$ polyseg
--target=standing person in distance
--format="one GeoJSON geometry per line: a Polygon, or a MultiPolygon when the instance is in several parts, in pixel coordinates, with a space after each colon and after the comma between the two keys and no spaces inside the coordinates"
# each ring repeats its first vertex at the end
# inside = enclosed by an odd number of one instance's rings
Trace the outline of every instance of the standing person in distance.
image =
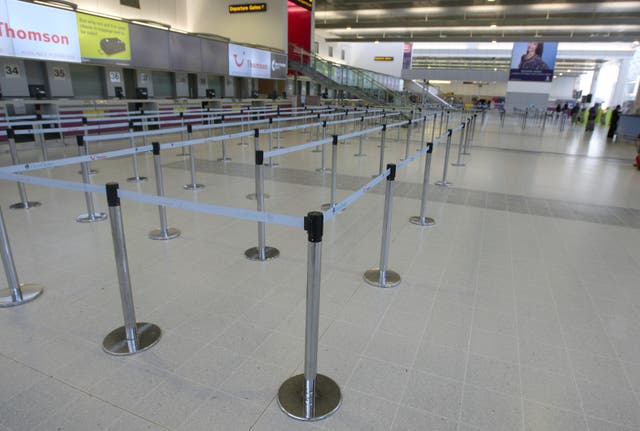
{"type": "Polygon", "coordinates": [[[607,135],[608,138],[613,138],[616,132],[618,122],[620,115],[621,106],[617,105],[615,109],[612,111],[610,119],[610,124],[607,135]]]}

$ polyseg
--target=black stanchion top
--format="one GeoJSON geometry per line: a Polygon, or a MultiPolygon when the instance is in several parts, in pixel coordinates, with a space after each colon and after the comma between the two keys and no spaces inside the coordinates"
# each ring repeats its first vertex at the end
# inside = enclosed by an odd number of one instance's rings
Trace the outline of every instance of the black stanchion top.
{"type": "Polygon", "coordinates": [[[261,150],[257,150],[255,153],[255,164],[258,165],[262,165],[264,161],[264,152],[261,150]]]}
{"type": "Polygon", "coordinates": [[[327,120],[324,120],[322,126],[324,128],[326,128],[327,124],[327,120]]]}
{"type": "Polygon", "coordinates": [[[135,121],[131,120],[129,122],[129,129],[133,129],[134,127],[134,122],[135,121]]]}
{"type": "Polygon", "coordinates": [[[321,114],[317,114],[317,118],[320,119],[321,118],[321,114]]]}
{"type": "Polygon", "coordinates": [[[159,142],[153,142],[152,145],[152,151],[154,156],[156,155],[160,155],[160,146],[159,142]]]}
{"type": "Polygon", "coordinates": [[[259,128],[255,128],[254,131],[254,137],[257,138],[259,137],[259,128]]]}
{"type": "Polygon", "coordinates": [[[390,172],[386,179],[389,181],[394,181],[396,176],[396,164],[387,164],[387,169],[391,170],[390,171],[390,172]]]}
{"type": "Polygon", "coordinates": [[[364,116],[362,116],[360,121],[363,122],[364,120],[364,116]]]}
{"type": "Polygon", "coordinates": [[[84,136],[82,135],[76,135],[76,139],[78,147],[79,146],[84,146],[84,136]]]}
{"type": "Polygon", "coordinates": [[[461,128],[464,129],[465,127],[465,122],[461,122],[461,128]]]}
{"type": "Polygon", "coordinates": [[[7,128],[6,133],[8,139],[14,139],[15,135],[15,134],[14,130],[10,127],[11,128],[7,128]]]}
{"type": "Polygon", "coordinates": [[[433,150],[433,143],[430,142],[426,144],[427,148],[427,151],[425,151],[429,154],[431,154],[433,150]]]}
{"type": "Polygon", "coordinates": [[[42,114],[38,113],[36,116],[36,120],[39,121],[43,120],[42,119],[42,114]]]}
{"type": "Polygon", "coordinates": [[[187,126],[187,133],[190,134],[192,133],[192,126],[193,125],[189,124],[187,126]]]}
{"type": "Polygon", "coordinates": [[[386,132],[387,126],[386,122],[385,124],[382,125],[382,130],[380,131],[386,132]]]}
{"type": "Polygon", "coordinates": [[[304,217],[304,228],[308,235],[308,241],[316,243],[322,241],[323,229],[323,213],[318,211],[313,211],[308,213],[308,215],[304,217]]]}
{"type": "Polygon", "coordinates": [[[337,145],[338,143],[338,135],[332,135],[332,145],[337,145]]]}
{"type": "Polygon", "coordinates": [[[88,120],[87,117],[82,117],[82,123],[83,125],[87,125],[88,124],[88,120]]]}
{"type": "Polygon", "coordinates": [[[144,111],[142,108],[140,111],[140,115],[144,115],[144,111]]]}
{"type": "Polygon", "coordinates": [[[179,115],[182,119],[184,116],[184,112],[180,112],[179,115]]]}
{"type": "Polygon", "coordinates": [[[407,125],[411,125],[412,124],[412,120],[410,119],[408,119],[408,121],[407,125]]]}
{"type": "Polygon", "coordinates": [[[109,207],[113,207],[120,206],[120,199],[118,195],[119,184],[116,182],[110,182],[105,185],[106,189],[107,202],[109,207]]]}
{"type": "Polygon", "coordinates": [[[452,129],[448,129],[447,132],[447,136],[451,136],[453,131],[452,129]]]}

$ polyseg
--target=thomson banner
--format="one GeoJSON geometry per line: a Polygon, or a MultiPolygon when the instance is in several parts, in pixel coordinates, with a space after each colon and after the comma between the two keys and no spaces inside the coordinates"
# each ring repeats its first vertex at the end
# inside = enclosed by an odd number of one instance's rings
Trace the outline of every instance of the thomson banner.
{"type": "Polygon", "coordinates": [[[285,79],[287,71],[287,59],[286,55],[239,45],[228,44],[229,71],[229,75],[233,76],[257,78],[278,79],[285,79]]]}
{"type": "Polygon", "coordinates": [[[534,81],[551,82],[553,77],[558,47],[558,42],[515,42],[512,53],[509,81],[534,81]]]}
{"type": "Polygon", "coordinates": [[[68,62],[80,62],[81,59],[75,13],[54,8],[44,7],[16,0],[0,0],[0,55],[68,62]]]}

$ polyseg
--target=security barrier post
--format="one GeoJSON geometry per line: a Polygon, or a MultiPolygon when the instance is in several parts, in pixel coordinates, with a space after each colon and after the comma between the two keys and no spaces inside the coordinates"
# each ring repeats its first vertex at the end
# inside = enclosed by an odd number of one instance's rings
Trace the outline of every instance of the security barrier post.
{"type": "MultiPolygon", "coordinates": [[[[321,168],[315,170],[322,173],[323,174],[326,172],[331,171],[331,169],[327,169],[326,166],[326,144],[323,144],[321,148],[321,168]]],[[[323,120],[322,127],[322,140],[326,139],[327,125],[327,120],[323,120]]]]}
{"type": "Polygon", "coordinates": [[[133,120],[129,120],[130,145],[133,151],[132,154],[133,168],[134,172],[134,176],[127,178],[126,182],[144,182],[149,178],[139,175],[139,170],[136,147],[135,138],[133,135],[134,131],[134,124],[133,120]]]}
{"type": "Polygon", "coordinates": [[[382,231],[382,235],[380,259],[379,267],[366,270],[363,276],[364,280],[369,284],[377,287],[390,288],[398,286],[402,280],[398,273],[387,268],[389,252],[389,245],[391,233],[391,225],[394,185],[395,183],[396,164],[388,164],[387,168],[390,172],[387,177],[385,195],[385,202],[382,231]]]}
{"type": "MultiPolygon", "coordinates": [[[[273,119],[271,116],[269,119],[269,145],[268,143],[269,152],[271,152],[273,148],[273,136],[272,129],[273,119]]],[[[269,163],[264,165],[274,167],[278,166],[280,164],[272,159],[274,158],[270,156],[269,159],[269,163]]]]}
{"type": "MultiPolygon", "coordinates": [[[[359,149],[357,154],[354,154],[354,156],[359,157],[365,156],[367,155],[362,152],[363,146],[363,135],[362,133],[359,137],[359,149]]],[[[364,117],[361,117],[360,122],[360,132],[363,132],[365,123],[364,122],[364,117]]],[[[355,128],[355,123],[354,126],[355,128]]]]}
{"type": "Polygon", "coordinates": [[[323,419],[331,415],[340,407],[342,399],[340,388],[335,381],[325,375],[319,374],[317,365],[319,330],[319,311],[321,280],[321,261],[323,226],[323,214],[319,212],[309,212],[304,219],[304,225],[308,235],[306,309],[304,373],[287,379],[279,388],[277,400],[279,406],[283,412],[292,418],[304,421],[315,421],[323,419]]]}
{"type": "Polygon", "coordinates": [[[386,123],[382,125],[381,136],[380,151],[379,164],[379,168],[378,175],[381,175],[383,171],[384,165],[384,159],[385,145],[386,133],[387,125],[386,123]]]}
{"type": "Polygon", "coordinates": [[[432,226],[436,223],[434,219],[426,216],[427,202],[429,183],[431,160],[433,147],[433,143],[427,143],[427,150],[425,158],[423,185],[421,200],[421,208],[419,216],[412,216],[409,220],[411,223],[423,226],[432,226]]]}
{"type": "Polygon", "coordinates": [[[44,136],[41,132],[42,130],[42,126],[40,123],[42,120],[42,115],[37,113],[36,118],[36,124],[34,124],[34,139],[37,144],[41,147],[42,156],[44,161],[48,161],[48,153],[44,136]]]}
{"type": "Polygon", "coordinates": [[[337,159],[338,139],[338,135],[332,135],[332,166],[331,170],[332,174],[331,189],[331,198],[330,203],[322,204],[321,207],[324,210],[335,207],[336,201],[337,170],[337,159]]]}
{"type": "MultiPolygon", "coordinates": [[[[82,117],[83,130],[84,128],[83,133],[85,137],[89,135],[88,126],[88,121],[86,117],[82,117]]],[[[90,163],[91,162],[87,162],[88,174],[90,175],[94,175],[98,173],[98,170],[92,169],[90,163]]],[[[85,144],[86,155],[90,154],[90,152],[88,142],[85,141],[84,146],[85,144]]],[[[82,175],[82,171],[77,172],[81,175],[82,175]]]]}
{"type": "Polygon", "coordinates": [[[408,159],[409,157],[409,151],[411,135],[412,125],[412,121],[410,118],[407,123],[406,143],[405,148],[405,156],[403,160],[408,159]]]}
{"type": "Polygon", "coordinates": [[[433,142],[435,138],[435,126],[437,118],[437,113],[434,113],[433,117],[433,121],[431,131],[432,131],[431,142],[433,142]]]}
{"type": "MultiPolygon", "coordinates": [[[[180,112],[179,114],[180,118],[180,122],[181,132],[180,130],[181,137],[181,141],[185,141],[185,131],[184,116],[184,112],[180,112]]],[[[185,150],[185,146],[181,146],[181,152],[177,154],[177,156],[184,157],[188,156],[189,155],[185,150]]]]}
{"type": "MultiPolygon", "coordinates": [[[[41,203],[36,201],[29,201],[27,197],[26,190],[24,184],[20,182],[17,182],[17,185],[21,201],[17,203],[12,204],[8,207],[11,209],[29,209],[33,207],[37,207],[41,205],[41,203]]],[[[20,163],[17,152],[15,141],[15,133],[12,128],[8,128],[6,132],[8,140],[9,148],[12,160],[12,164],[15,165],[21,164],[20,163]]]]}
{"type": "Polygon", "coordinates": [[[461,124],[460,136],[457,161],[451,164],[453,166],[459,167],[463,167],[466,165],[465,164],[462,160],[463,148],[465,139],[466,138],[464,137],[469,135],[470,130],[467,130],[466,136],[465,133],[465,124],[463,121],[461,124]]]}
{"type": "MultiPolygon", "coordinates": [[[[190,144],[189,147],[190,172],[191,179],[191,183],[187,184],[183,186],[185,190],[197,190],[205,187],[204,185],[196,182],[196,172],[195,161],[194,146],[190,144]]],[[[188,140],[191,141],[192,137],[192,126],[190,123],[187,127],[188,140]]]]}
{"type": "MultiPolygon", "coordinates": [[[[319,140],[320,138],[320,128],[321,126],[319,124],[315,126],[316,132],[316,140],[319,140]]],[[[319,147],[321,146],[317,146],[311,151],[314,152],[320,152],[323,150],[319,147]]],[[[321,116],[321,114],[317,114],[317,118],[318,122],[320,122],[321,116]]],[[[310,139],[312,135],[311,131],[310,130],[310,139]]]]}
{"type": "Polygon", "coordinates": [[[425,144],[425,140],[426,124],[427,120],[426,116],[423,116],[422,122],[423,120],[421,131],[421,141],[419,150],[421,150],[423,149],[425,144]]]}
{"type": "Polygon", "coordinates": [[[0,251],[5,272],[8,284],[8,288],[0,290],[0,308],[16,306],[32,301],[42,294],[43,290],[42,286],[35,284],[20,284],[14,262],[7,232],[1,208],[0,209],[0,251]]]}
{"type": "Polygon", "coordinates": [[[436,182],[435,184],[441,186],[446,187],[453,184],[447,181],[447,175],[449,160],[451,143],[452,129],[447,129],[447,139],[446,146],[442,180],[436,182]]]}
{"type": "MultiPolygon", "coordinates": [[[[273,259],[279,257],[279,249],[272,247],[265,246],[265,222],[259,220],[258,225],[258,246],[249,248],[245,252],[246,259],[257,261],[264,261],[273,259]]],[[[259,150],[255,152],[255,183],[256,191],[257,211],[264,212],[264,165],[263,167],[264,158],[263,151],[259,150]]]]}
{"type": "MultiPolygon", "coordinates": [[[[102,221],[106,220],[107,216],[105,212],[95,212],[92,192],[85,192],[85,197],[87,208],[87,213],[79,215],[76,219],[77,222],[84,223],[89,223],[102,221]]],[[[84,136],[78,134],[76,137],[78,148],[78,156],[87,156],[87,149],[84,142],[84,136]]],[[[81,162],[81,169],[83,184],[90,184],[88,162],[81,162]]]]}
{"type": "MultiPolygon", "coordinates": [[[[160,229],[152,230],[149,234],[149,238],[155,240],[170,240],[179,237],[181,233],[178,229],[167,227],[166,207],[162,205],[158,206],[160,221],[160,229]]],[[[156,182],[157,195],[160,197],[164,197],[163,179],[160,157],[160,145],[157,141],[152,143],[153,149],[154,163],[156,182]]]]}
{"type": "Polygon", "coordinates": [[[157,343],[161,336],[161,329],[154,324],[143,322],[136,322],[135,311],[133,300],[125,238],[117,183],[107,183],[106,188],[115,258],[117,267],[118,281],[124,320],[124,325],[113,330],[103,339],[103,349],[106,353],[119,356],[131,355],[148,349],[157,343]]]}
{"type": "MultiPolygon", "coordinates": [[[[226,140],[223,139],[221,142],[222,152],[222,157],[217,159],[217,161],[221,161],[225,162],[233,160],[232,159],[226,155],[226,140]]],[[[221,115],[221,120],[220,118],[221,124],[221,134],[223,137],[225,133],[224,122],[224,115],[221,115]]]]}

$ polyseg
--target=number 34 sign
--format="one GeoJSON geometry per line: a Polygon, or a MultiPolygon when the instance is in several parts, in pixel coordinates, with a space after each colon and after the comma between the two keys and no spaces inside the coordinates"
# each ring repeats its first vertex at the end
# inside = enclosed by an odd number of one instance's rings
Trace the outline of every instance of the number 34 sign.
{"type": "Polygon", "coordinates": [[[21,75],[21,73],[19,65],[15,64],[6,64],[3,66],[4,72],[4,74],[6,78],[19,78],[21,75]]]}

